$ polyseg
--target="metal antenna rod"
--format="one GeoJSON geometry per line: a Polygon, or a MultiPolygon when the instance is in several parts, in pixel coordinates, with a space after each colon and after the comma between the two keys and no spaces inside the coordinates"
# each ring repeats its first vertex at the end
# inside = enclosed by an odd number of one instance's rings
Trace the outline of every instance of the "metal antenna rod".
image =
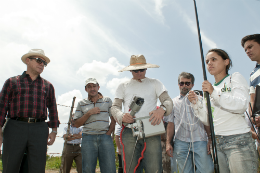
{"type": "MultiPolygon", "coordinates": [[[[219,173],[219,167],[217,153],[216,143],[214,130],[212,114],[210,101],[209,94],[208,92],[205,92],[207,103],[208,115],[210,127],[211,134],[212,140],[212,145],[213,157],[214,167],[215,173],[219,173]]],[[[203,51],[202,44],[201,36],[200,31],[198,16],[196,2],[197,1],[193,0],[194,2],[195,13],[197,25],[198,36],[199,40],[200,49],[202,65],[203,73],[204,80],[207,80],[206,71],[205,67],[203,51]]]]}

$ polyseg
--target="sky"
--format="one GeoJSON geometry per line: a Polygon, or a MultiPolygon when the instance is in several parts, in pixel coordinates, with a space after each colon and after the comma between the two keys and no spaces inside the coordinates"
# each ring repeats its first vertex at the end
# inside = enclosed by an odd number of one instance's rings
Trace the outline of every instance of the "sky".
{"type": "MultiPolygon", "coordinates": [[[[130,72],[117,72],[129,64],[131,55],[143,54],[148,63],[159,65],[161,67],[148,69],[146,73],[147,77],[159,79],[165,85],[171,98],[179,96],[178,75],[184,71],[192,73],[195,77],[194,89],[201,89],[203,78],[202,67],[193,1],[189,0],[79,0],[22,0],[0,0],[0,55],[1,59],[0,68],[0,87],[10,77],[22,74],[26,69],[26,65],[21,61],[21,57],[32,49],[43,49],[46,55],[51,61],[40,76],[54,84],[57,103],[64,105],[71,106],[73,97],[76,97],[75,107],[79,100],[86,98],[87,94],[84,89],[85,79],[92,77],[96,78],[100,84],[100,91],[103,95],[108,96],[113,100],[117,86],[132,77],[130,72]]],[[[216,1],[210,0],[197,0],[197,4],[204,54],[211,48],[220,48],[226,50],[234,63],[229,73],[240,72],[249,83],[249,76],[255,65],[246,55],[241,45],[241,40],[245,35],[260,33],[260,0],[220,0],[216,1]]],[[[67,123],[71,108],[58,105],[59,118],[61,123],[67,123]]],[[[57,137],[55,143],[48,149],[48,153],[61,153],[64,142],[62,138],[57,137]]],[[[58,130],[58,136],[62,136],[65,124],[61,124],[58,130]]],[[[214,79],[207,71],[207,79],[214,84],[214,79]]]]}

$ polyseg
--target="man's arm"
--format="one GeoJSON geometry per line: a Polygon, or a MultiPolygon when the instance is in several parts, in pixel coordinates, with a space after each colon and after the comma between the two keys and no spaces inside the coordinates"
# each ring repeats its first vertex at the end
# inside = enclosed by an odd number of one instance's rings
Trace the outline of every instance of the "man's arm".
{"type": "Polygon", "coordinates": [[[160,100],[162,105],[160,106],[164,106],[166,109],[166,113],[161,107],[155,110],[150,112],[149,115],[152,117],[148,120],[151,121],[152,126],[153,125],[157,125],[155,124],[159,125],[162,119],[162,118],[164,115],[167,116],[171,113],[173,108],[173,104],[172,100],[169,96],[167,92],[168,91],[164,91],[159,97],[159,101],[160,100]]]}
{"type": "Polygon", "coordinates": [[[250,102],[248,106],[249,114],[250,115],[252,115],[252,112],[254,104],[255,97],[255,93],[251,93],[250,96],[250,102]]]}
{"type": "Polygon", "coordinates": [[[71,141],[77,139],[81,139],[82,137],[82,132],[81,132],[77,134],[68,134],[68,137],[67,134],[65,134],[63,135],[64,141],[67,135],[67,141],[71,141]]]}
{"type": "Polygon", "coordinates": [[[95,114],[99,114],[100,112],[100,111],[99,107],[95,107],[91,109],[81,117],[75,120],[74,121],[74,126],[78,128],[84,124],[88,119],[91,115],[95,114]]]}
{"type": "Polygon", "coordinates": [[[106,134],[108,135],[112,135],[110,134],[114,131],[116,122],[114,118],[112,116],[110,117],[111,121],[109,129],[106,134]]]}
{"type": "Polygon", "coordinates": [[[173,141],[173,136],[175,132],[174,129],[174,123],[172,122],[168,122],[167,128],[167,132],[166,145],[166,150],[167,154],[171,157],[173,157],[173,149],[171,143],[172,139],[173,141]]]}
{"type": "Polygon", "coordinates": [[[116,135],[115,137],[115,141],[118,149],[118,154],[121,155],[121,150],[120,139],[119,141],[120,136],[116,135]]]}
{"type": "Polygon", "coordinates": [[[7,110],[9,109],[9,102],[11,90],[10,83],[11,83],[10,80],[12,79],[7,79],[4,84],[2,89],[0,93],[0,150],[2,145],[3,140],[2,127],[4,126],[5,118],[7,114],[7,110]]]}
{"type": "Polygon", "coordinates": [[[54,88],[52,84],[50,84],[49,100],[48,98],[47,101],[47,105],[49,112],[49,119],[48,126],[53,129],[52,130],[50,134],[48,136],[48,140],[47,145],[52,145],[55,141],[57,133],[57,127],[59,127],[59,122],[57,108],[56,100],[55,96],[55,92],[54,88]]]}
{"type": "Polygon", "coordinates": [[[204,125],[205,130],[207,134],[208,138],[207,149],[209,155],[211,152],[210,148],[212,141],[210,129],[210,126],[208,126],[204,125]]]}
{"type": "MultiPolygon", "coordinates": [[[[251,93],[250,96],[250,102],[248,108],[250,117],[251,115],[252,117],[252,111],[254,107],[255,95],[255,93],[251,93]]],[[[258,127],[260,127],[260,117],[255,117],[255,119],[251,117],[252,122],[258,127]]]]}
{"type": "Polygon", "coordinates": [[[57,128],[52,128],[52,132],[48,135],[48,140],[47,145],[52,145],[54,142],[56,138],[57,132],[57,128]]]}
{"type": "Polygon", "coordinates": [[[121,111],[122,109],[122,104],[123,100],[121,99],[115,98],[111,108],[111,113],[114,118],[119,125],[122,126],[122,122],[129,123],[133,123],[134,121],[133,117],[128,113],[125,113],[125,114],[121,111]]]}

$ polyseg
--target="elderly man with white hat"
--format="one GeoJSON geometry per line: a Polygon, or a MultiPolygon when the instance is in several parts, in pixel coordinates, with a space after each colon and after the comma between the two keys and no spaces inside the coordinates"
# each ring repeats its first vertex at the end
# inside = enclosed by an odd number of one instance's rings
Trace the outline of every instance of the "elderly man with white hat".
{"type": "MultiPolygon", "coordinates": [[[[44,69],[51,60],[45,55],[43,50],[39,49],[31,49],[28,54],[23,55],[21,59],[27,66],[27,71],[23,72],[23,74],[7,79],[0,93],[0,125],[4,126],[6,116],[8,120],[5,125],[5,129],[3,133],[3,138],[0,135],[0,143],[1,145],[4,137],[3,146],[3,155],[2,159],[3,167],[3,173],[18,173],[25,149],[27,150],[28,162],[28,168],[30,173],[44,173],[45,171],[47,145],[52,145],[55,140],[59,124],[54,87],[52,84],[40,76],[44,69]],[[45,121],[49,116],[49,121],[47,124],[45,121]],[[53,129],[49,134],[49,128],[53,129]]],[[[0,128],[0,134],[2,134],[2,128],[0,128]]]]}
{"type": "Polygon", "coordinates": [[[88,94],[88,98],[82,100],[78,102],[77,108],[74,117],[74,126],[77,127],[83,126],[82,137],[82,144],[81,148],[82,160],[82,167],[83,173],[94,173],[96,168],[97,160],[99,158],[99,162],[101,173],[116,173],[115,158],[115,153],[113,141],[111,137],[111,134],[114,130],[116,122],[112,116],[110,111],[112,104],[111,99],[102,95],[99,91],[100,87],[99,84],[95,78],[88,78],[85,83],[85,89],[88,94]],[[111,123],[109,125],[109,118],[111,119],[111,123]]]}
{"type": "MultiPolygon", "coordinates": [[[[120,84],[116,91],[115,100],[111,109],[113,116],[117,122],[121,125],[124,123],[133,123],[134,119],[129,113],[129,106],[134,96],[144,98],[144,103],[139,111],[135,115],[136,118],[140,118],[150,116],[150,120],[153,128],[155,125],[159,125],[161,123],[163,116],[166,116],[170,114],[173,106],[172,101],[168,94],[166,89],[162,83],[159,80],[146,77],[146,72],[147,68],[156,68],[160,67],[157,65],[146,63],[146,58],[142,55],[132,55],[130,61],[130,65],[119,71],[131,71],[133,78],[130,80],[120,84]],[[157,102],[158,97],[162,105],[156,110],[157,102]],[[124,113],[121,111],[122,107],[122,102],[124,106],[124,113]]],[[[144,153],[144,157],[141,163],[136,172],[141,172],[144,167],[145,172],[152,173],[162,173],[162,157],[161,142],[160,135],[155,135],[153,136],[145,138],[146,145],[146,149],[144,153]]],[[[127,173],[133,172],[138,163],[138,160],[145,145],[144,140],[138,140],[136,144],[136,137],[133,138],[132,129],[125,127],[122,133],[122,141],[124,145],[123,157],[125,161],[124,169],[126,169],[127,173]]]]}

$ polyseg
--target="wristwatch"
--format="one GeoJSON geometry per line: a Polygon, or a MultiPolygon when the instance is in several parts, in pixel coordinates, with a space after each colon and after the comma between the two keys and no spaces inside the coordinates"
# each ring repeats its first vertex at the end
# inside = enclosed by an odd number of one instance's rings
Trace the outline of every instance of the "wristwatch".
{"type": "Polygon", "coordinates": [[[56,134],[57,134],[57,131],[51,131],[56,134]]]}
{"type": "Polygon", "coordinates": [[[161,108],[165,111],[164,115],[165,114],[167,110],[165,106],[161,105],[160,108],[161,108]]]}

